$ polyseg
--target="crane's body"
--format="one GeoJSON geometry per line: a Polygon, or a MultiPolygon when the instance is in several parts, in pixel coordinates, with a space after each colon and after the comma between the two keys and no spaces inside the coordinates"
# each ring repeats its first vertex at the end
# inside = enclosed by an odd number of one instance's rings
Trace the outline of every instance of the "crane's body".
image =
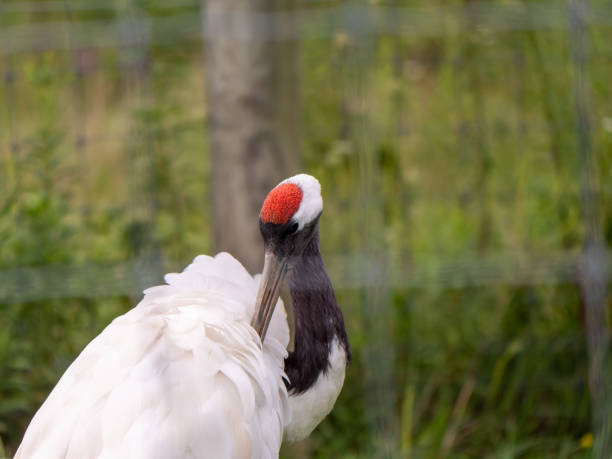
{"type": "Polygon", "coordinates": [[[183,273],[166,275],[169,285],[148,289],[142,301],[133,309],[116,319],[86,347],[65,373],[31,422],[25,439],[16,457],[32,459],[75,458],[99,458],[272,457],[277,454],[288,415],[287,394],[283,379],[283,365],[289,333],[283,308],[277,307],[262,351],[259,338],[249,324],[254,308],[258,284],[234,258],[222,253],[214,258],[199,256],[183,273]]]}
{"type": "MultiPolygon", "coordinates": [[[[146,290],[143,300],[133,309],[116,319],[87,346],[67,370],[32,420],[16,455],[16,459],[91,458],[277,458],[282,439],[295,440],[308,435],[332,408],[342,386],[345,368],[350,355],[341,315],[318,251],[317,215],[306,220],[313,233],[292,232],[303,238],[303,244],[294,236],[288,236],[275,225],[288,225],[288,221],[276,223],[266,221],[265,203],[260,223],[266,244],[266,263],[262,276],[253,277],[230,254],[222,253],[215,257],[199,256],[182,273],[165,275],[166,284],[146,290]],[[295,325],[294,349],[289,353],[290,323],[278,290],[287,272],[295,325]],[[278,241],[292,239],[292,248],[286,253],[278,250],[278,241]],[[283,260],[279,269],[274,270],[276,258],[283,260]],[[311,276],[310,283],[299,280],[305,275],[311,276]]],[[[293,208],[292,217],[300,214],[293,208]]]]}

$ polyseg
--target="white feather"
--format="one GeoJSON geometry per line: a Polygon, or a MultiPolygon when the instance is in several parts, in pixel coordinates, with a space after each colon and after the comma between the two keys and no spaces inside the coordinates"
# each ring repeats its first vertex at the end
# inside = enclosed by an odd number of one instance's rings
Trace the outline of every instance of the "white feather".
{"type": "Polygon", "coordinates": [[[15,457],[32,459],[75,458],[259,458],[277,457],[288,412],[283,367],[289,336],[285,312],[279,300],[262,349],[257,333],[249,325],[256,299],[258,279],[251,277],[241,264],[228,254],[222,253],[214,257],[200,256],[180,274],[167,274],[168,285],[146,289],[144,299],[133,309],[113,321],[103,332],[90,342],[67,370],[31,421],[15,457]]]}
{"type": "Polygon", "coordinates": [[[335,337],[331,345],[331,350],[328,369],[319,375],[313,386],[301,394],[289,396],[289,407],[291,415],[285,427],[284,436],[285,440],[289,442],[297,441],[309,436],[316,427],[331,411],[342,388],[345,376],[346,362],[346,352],[336,337],[335,337]]]}
{"type": "Polygon", "coordinates": [[[299,208],[292,217],[292,221],[298,222],[298,229],[302,229],[307,224],[311,222],[322,213],[323,203],[321,195],[321,188],[320,184],[316,178],[307,174],[298,174],[282,181],[281,183],[292,183],[300,187],[303,193],[299,208]]]}

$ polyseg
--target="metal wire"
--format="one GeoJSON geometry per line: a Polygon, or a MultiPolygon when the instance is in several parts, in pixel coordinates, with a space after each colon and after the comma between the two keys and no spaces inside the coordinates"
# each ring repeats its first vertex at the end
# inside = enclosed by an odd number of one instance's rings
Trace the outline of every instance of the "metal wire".
{"type": "Polygon", "coordinates": [[[597,155],[593,148],[590,117],[591,110],[588,65],[589,42],[585,31],[589,5],[587,0],[571,0],[568,5],[568,20],[570,27],[570,38],[574,76],[574,92],[577,138],[577,150],[580,160],[580,190],[582,217],[585,234],[583,253],[584,263],[580,278],[582,289],[582,295],[586,310],[587,337],[589,353],[589,379],[592,404],[594,439],[593,458],[608,458],[612,444],[612,433],[610,429],[610,411],[612,399],[609,394],[610,378],[609,350],[610,340],[606,310],[610,272],[606,257],[606,249],[600,212],[600,190],[597,174],[597,155]]]}
{"type": "MultiPolygon", "coordinates": [[[[236,39],[251,40],[276,40],[333,37],[340,31],[348,31],[357,36],[395,35],[410,36],[440,36],[458,28],[466,17],[476,27],[493,31],[542,30],[565,29],[569,26],[564,5],[555,2],[501,3],[476,2],[464,5],[436,6],[425,8],[344,5],[313,8],[290,12],[225,13],[215,18],[216,26],[204,31],[205,38],[210,40],[228,33],[224,23],[243,19],[246,14],[250,22],[261,24],[253,29],[267,32],[254,34],[238,29],[236,39]],[[272,21],[280,27],[266,27],[272,21]]],[[[118,15],[114,18],[105,20],[84,19],[78,22],[46,21],[6,26],[0,32],[0,55],[25,52],[136,45],[144,40],[140,37],[133,37],[133,43],[125,43],[125,36],[120,32],[133,27],[135,19],[118,15]],[[68,44],[64,39],[67,28],[72,38],[68,44]]],[[[199,5],[195,5],[192,13],[179,9],[162,17],[144,14],[138,18],[137,30],[144,34],[153,46],[164,46],[201,40],[203,23],[199,5]]],[[[591,26],[609,27],[612,23],[612,5],[597,5],[582,19],[591,26]]],[[[59,2],[49,2],[49,9],[63,11],[67,8],[74,12],[100,11],[104,7],[89,3],[69,2],[60,7],[59,2]]],[[[20,12],[26,7],[11,3],[2,5],[1,10],[3,15],[20,12]]]]}

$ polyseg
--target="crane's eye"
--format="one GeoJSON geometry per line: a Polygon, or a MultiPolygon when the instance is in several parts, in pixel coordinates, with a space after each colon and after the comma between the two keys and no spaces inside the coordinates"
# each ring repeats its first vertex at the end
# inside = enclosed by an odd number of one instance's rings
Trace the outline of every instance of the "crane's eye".
{"type": "Polygon", "coordinates": [[[286,233],[287,235],[292,234],[293,234],[297,231],[299,226],[297,222],[294,222],[287,228],[286,233]]]}

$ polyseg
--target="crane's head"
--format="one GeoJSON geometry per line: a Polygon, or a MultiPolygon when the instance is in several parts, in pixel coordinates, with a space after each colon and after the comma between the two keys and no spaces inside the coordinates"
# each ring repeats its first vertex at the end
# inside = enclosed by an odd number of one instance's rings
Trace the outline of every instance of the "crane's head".
{"type": "Polygon", "coordinates": [[[279,295],[282,282],[287,272],[301,255],[315,233],[323,206],[320,185],[316,178],[306,174],[299,174],[283,181],[272,190],[265,199],[260,213],[259,222],[260,228],[264,241],[265,259],[255,312],[252,324],[263,340],[276,303],[279,295]]]}

